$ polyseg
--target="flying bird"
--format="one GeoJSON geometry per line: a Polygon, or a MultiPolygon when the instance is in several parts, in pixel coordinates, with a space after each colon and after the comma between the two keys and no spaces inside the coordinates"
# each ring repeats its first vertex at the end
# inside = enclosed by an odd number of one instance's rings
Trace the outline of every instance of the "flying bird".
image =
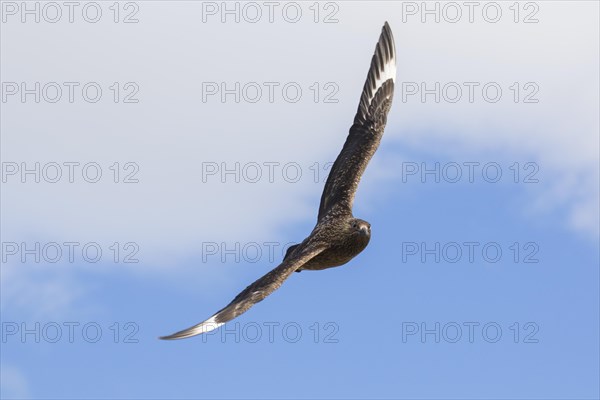
{"type": "Polygon", "coordinates": [[[275,291],[294,272],[305,270],[320,270],[343,265],[360,253],[368,245],[371,235],[371,226],[368,222],[353,216],[352,211],[354,197],[361,177],[368,163],[379,146],[392,102],[396,75],[396,55],[393,35],[389,25],[385,22],[373,56],[354,121],[342,150],[331,169],[321,198],[316,225],[310,235],[300,243],[289,247],[283,260],[280,265],[250,285],[240,293],[225,307],[203,322],[171,335],[159,338],[168,340],[187,338],[214,330],[237,317],[275,291]]]}

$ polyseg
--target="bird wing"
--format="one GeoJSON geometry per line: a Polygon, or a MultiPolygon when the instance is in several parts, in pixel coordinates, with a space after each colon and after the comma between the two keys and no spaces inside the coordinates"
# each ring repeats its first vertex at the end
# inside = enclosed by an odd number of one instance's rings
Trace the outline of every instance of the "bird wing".
{"type": "Polygon", "coordinates": [[[355,193],[362,175],[368,163],[377,149],[384,131],[388,112],[391,106],[396,75],[396,55],[393,35],[387,21],[383,28],[375,50],[354,121],[342,150],[331,168],[321,199],[318,221],[334,207],[342,207],[343,211],[351,213],[355,193]]]}
{"type": "Polygon", "coordinates": [[[326,246],[306,244],[303,249],[301,248],[297,249],[277,267],[247,287],[240,293],[225,307],[205,321],[186,329],[168,336],[164,336],[159,338],[167,340],[187,338],[214,330],[242,314],[280,287],[283,282],[297,269],[313,258],[324,250],[326,246]]]}

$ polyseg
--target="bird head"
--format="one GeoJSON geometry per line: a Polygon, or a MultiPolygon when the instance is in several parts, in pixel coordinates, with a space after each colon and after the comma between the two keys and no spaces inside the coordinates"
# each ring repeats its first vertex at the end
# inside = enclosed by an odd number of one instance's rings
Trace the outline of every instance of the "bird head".
{"type": "Polygon", "coordinates": [[[350,221],[350,227],[353,233],[370,238],[371,232],[371,224],[366,221],[356,218],[352,218],[350,221]]]}

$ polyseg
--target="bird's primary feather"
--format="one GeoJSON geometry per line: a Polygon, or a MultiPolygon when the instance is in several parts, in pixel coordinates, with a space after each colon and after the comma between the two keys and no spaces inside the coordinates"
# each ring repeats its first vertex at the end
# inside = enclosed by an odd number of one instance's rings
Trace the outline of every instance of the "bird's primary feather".
{"type": "Polygon", "coordinates": [[[282,283],[298,268],[324,250],[325,247],[315,246],[308,242],[302,244],[303,248],[297,250],[292,257],[287,258],[277,267],[247,287],[240,293],[225,307],[203,322],[181,331],[168,336],[159,337],[166,340],[186,338],[214,330],[245,312],[255,304],[261,301],[270,294],[281,286],[282,283]]]}

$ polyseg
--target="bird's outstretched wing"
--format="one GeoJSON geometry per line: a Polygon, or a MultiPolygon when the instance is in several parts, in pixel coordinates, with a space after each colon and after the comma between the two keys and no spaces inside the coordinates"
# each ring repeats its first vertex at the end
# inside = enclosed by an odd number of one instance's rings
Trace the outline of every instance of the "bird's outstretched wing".
{"type": "Polygon", "coordinates": [[[189,328],[168,336],[159,337],[162,339],[169,340],[186,338],[208,332],[218,328],[229,321],[244,313],[255,304],[261,301],[270,294],[281,286],[282,283],[298,268],[323,251],[326,247],[319,245],[303,244],[304,249],[298,248],[277,267],[250,285],[239,294],[225,307],[203,322],[189,328]]]}
{"type": "Polygon", "coordinates": [[[354,196],[361,177],[366,167],[379,145],[387,119],[387,115],[392,103],[396,73],[396,56],[394,40],[391,29],[386,21],[375,50],[354,121],[342,150],[331,169],[321,199],[318,218],[319,220],[335,207],[341,207],[342,212],[351,212],[354,196]]]}

